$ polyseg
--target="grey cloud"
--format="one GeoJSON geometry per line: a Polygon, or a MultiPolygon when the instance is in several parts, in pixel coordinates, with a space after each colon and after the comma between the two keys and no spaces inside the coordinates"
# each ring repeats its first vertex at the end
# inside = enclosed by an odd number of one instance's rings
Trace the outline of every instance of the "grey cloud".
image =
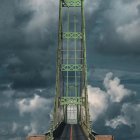
{"type": "Polygon", "coordinates": [[[33,6],[34,2],[16,1],[13,2],[3,1],[1,7],[1,20],[0,24],[1,30],[0,37],[1,35],[0,44],[0,58],[1,56],[0,64],[2,68],[6,73],[2,77],[6,83],[13,82],[13,88],[35,87],[46,86],[50,86],[56,80],[52,73],[55,71],[55,65],[50,64],[55,63],[55,59],[50,59],[55,57],[56,47],[56,42],[52,39],[58,36],[54,34],[54,30],[56,30],[57,25],[48,23],[52,20],[48,20],[53,16],[51,15],[46,15],[46,12],[49,11],[49,7],[53,6],[54,2],[44,5],[43,1],[35,3],[40,5],[33,6]],[[44,15],[48,19],[46,19],[40,23],[37,17],[44,18],[36,15],[41,11],[38,8],[38,6],[42,6],[44,11],[44,15]],[[31,22],[35,24],[36,29],[32,30],[31,29],[29,33],[29,27],[33,27],[31,22]],[[50,79],[48,83],[46,80],[46,75],[50,79]],[[50,34],[49,29],[53,32],[50,34]],[[46,28],[49,30],[46,32],[46,28]]]}
{"type": "Polygon", "coordinates": [[[108,73],[104,79],[104,84],[105,88],[100,88],[96,87],[88,86],[89,100],[90,111],[91,117],[93,120],[93,130],[100,134],[108,134],[110,133],[114,135],[116,139],[120,140],[121,139],[127,139],[131,137],[133,139],[138,138],[136,137],[140,134],[137,133],[139,129],[139,119],[133,116],[138,116],[139,112],[139,103],[140,102],[136,103],[137,93],[126,88],[121,84],[120,80],[116,77],[113,78],[111,73],[108,73]],[[134,99],[134,103],[132,103],[133,101],[134,99]],[[137,113],[134,112],[136,111],[137,113]]]}
{"type": "Polygon", "coordinates": [[[0,94],[1,92],[0,105],[0,135],[3,140],[8,140],[16,138],[20,138],[24,140],[27,135],[31,132],[35,133],[33,129],[35,128],[36,131],[41,134],[46,132],[48,130],[50,118],[50,114],[52,110],[53,106],[54,88],[52,89],[41,89],[43,88],[38,89],[14,90],[10,88],[7,89],[2,91],[1,89],[0,94]],[[46,123],[46,125],[43,124],[46,123]]]}
{"type": "MultiPolygon", "coordinates": [[[[31,83],[31,87],[42,86],[49,86],[55,82],[55,77],[52,75],[55,70],[55,65],[50,65],[55,63],[55,59],[50,59],[55,57],[57,42],[57,28],[58,12],[56,12],[50,7],[54,7],[58,8],[58,4],[53,1],[49,3],[44,4],[44,0],[38,2],[34,1],[26,2],[28,1],[16,1],[13,3],[7,5],[8,1],[6,1],[2,4],[4,9],[1,12],[3,16],[2,21],[3,21],[0,25],[2,29],[1,36],[5,36],[3,37],[0,42],[1,55],[0,56],[1,65],[8,65],[5,69],[7,73],[3,79],[7,80],[7,82],[13,82],[13,88],[20,88],[27,87],[29,88],[31,83]],[[12,62],[14,63],[8,62],[8,59],[17,59],[22,63],[12,62]],[[8,18],[4,18],[6,9],[8,9],[8,18]],[[45,80],[48,75],[48,79],[51,79],[49,84],[45,80]],[[37,78],[40,79],[40,82],[36,80],[37,78]],[[24,78],[29,77],[30,78],[24,78]]],[[[101,1],[94,1],[94,3],[90,1],[85,2],[86,19],[88,24],[87,29],[88,46],[92,46],[89,44],[94,44],[94,48],[88,48],[89,54],[96,50],[100,52],[105,52],[112,53],[112,51],[116,53],[139,53],[139,41],[127,44],[122,39],[116,32],[116,28],[115,24],[117,20],[117,18],[112,21],[112,19],[117,9],[113,9],[113,5],[115,8],[114,1],[109,0],[105,2],[100,0],[101,1]]],[[[126,22],[124,17],[120,14],[119,22],[126,22]]],[[[121,34],[124,27],[119,26],[121,34]]],[[[129,16],[130,20],[133,16],[129,16]]],[[[137,1],[132,2],[136,3],[137,1]]],[[[118,1],[121,2],[121,0],[118,1]]]]}
{"type": "Polygon", "coordinates": [[[25,98],[17,101],[17,106],[19,110],[21,116],[28,114],[32,115],[31,116],[30,118],[31,120],[30,124],[25,127],[25,130],[28,130],[29,129],[28,133],[33,134],[39,133],[39,131],[47,131],[47,130],[49,126],[49,125],[47,122],[45,126],[44,123],[45,122],[47,121],[45,120],[50,120],[50,115],[53,105],[53,100],[52,98],[46,99],[36,94],[33,98],[25,98]]]}
{"type": "Polygon", "coordinates": [[[140,15],[140,3],[137,7],[139,13],[140,15]]]}
{"type": "Polygon", "coordinates": [[[136,95],[135,94],[134,92],[130,90],[125,88],[120,82],[120,79],[117,77],[113,77],[113,73],[109,72],[111,73],[107,73],[105,77],[103,83],[105,91],[97,87],[88,86],[89,102],[91,114],[91,117],[93,121],[96,121],[99,115],[103,114],[108,108],[112,104],[118,103],[122,103],[124,99],[132,95],[136,95]]]}
{"type": "Polygon", "coordinates": [[[124,132],[124,130],[128,132],[129,132],[127,137],[126,135],[125,134],[120,137],[124,138],[128,138],[132,137],[130,138],[134,139],[140,136],[139,133],[139,126],[140,128],[139,122],[139,118],[138,120],[137,116],[140,112],[139,108],[139,104],[135,104],[127,103],[125,105],[124,103],[121,109],[120,115],[119,115],[111,120],[106,122],[106,126],[107,125],[111,127],[117,131],[123,130],[124,132]]]}
{"type": "Polygon", "coordinates": [[[101,1],[100,5],[96,11],[91,16],[90,25],[92,26],[88,26],[86,27],[90,27],[87,31],[89,40],[89,46],[91,46],[90,44],[94,44],[94,45],[98,51],[102,52],[119,54],[130,53],[128,54],[134,53],[139,54],[140,50],[139,43],[140,45],[139,38],[139,32],[137,32],[139,28],[139,23],[138,25],[139,19],[138,8],[137,8],[140,3],[137,0],[130,3],[123,3],[123,1],[121,0],[117,0],[119,1],[107,1],[105,4],[104,1],[101,1]],[[120,32],[116,31],[120,29],[120,32]]]}

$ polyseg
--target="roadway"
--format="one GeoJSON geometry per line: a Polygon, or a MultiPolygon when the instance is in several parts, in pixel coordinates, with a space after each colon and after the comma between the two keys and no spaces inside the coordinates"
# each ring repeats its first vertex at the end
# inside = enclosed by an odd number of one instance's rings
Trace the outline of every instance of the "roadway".
{"type": "Polygon", "coordinates": [[[55,138],[55,140],[88,140],[85,136],[80,126],[81,125],[75,124],[71,124],[73,125],[68,124],[66,125],[65,126],[61,135],[59,138],[55,138]]]}

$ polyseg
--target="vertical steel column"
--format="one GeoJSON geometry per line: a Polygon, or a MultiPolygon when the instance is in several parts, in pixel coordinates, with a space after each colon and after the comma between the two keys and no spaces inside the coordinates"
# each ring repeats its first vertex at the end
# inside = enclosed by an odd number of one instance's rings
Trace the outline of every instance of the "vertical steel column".
{"type": "MultiPolygon", "coordinates": [[[[67,87],[66,96],[69,96],[69,71],[67,71],[67,87]]],[[[67,38],[67,66],[69,63],[69,38],[67,38]]],[[[67,32],[69,32],[69,21],[70,23],[69,19],[70,21],[69,12],[69,8],[68,6],[67,13],[67,32]]]]}
{"type": "Polygon", "coordinates": [[[62,56],[61,55],[62,39],[62,1],[60,0],[59,3],[59,20],[58,35],[58,46],[57,50],[56,65],[56,94],[54,103],[54,107],[53,122],[53,127],[55,127],[60,120],[58,120],[59,116],[58,118],[59,112],[58,114],[59,110],[59,106],[60,104],[59,102],[59,98],[61,93],[59,92],[61,92],[60,89],[61,88],[60,85],[61,87],[60,83],[61,83],[60,81],[61,75],[60,71],[61,59],[62,56]]]}
{"type": "Polygon", "coordinates": [[[85,28],[85,23],[84,8],[84,0],[82,0],[81,10],[82,18],[82,29],[83,39],[83,43],[84,57],[84,87],[85,101],[85,112],[86,110],[85,114],[86,112],[85,118],[86,116],[86,124],[89,128],[89,120],[90,122],[89,118],[89,114],[88,101],[87,86],[87,70],[86,55],[86,43],[85,28]]]}

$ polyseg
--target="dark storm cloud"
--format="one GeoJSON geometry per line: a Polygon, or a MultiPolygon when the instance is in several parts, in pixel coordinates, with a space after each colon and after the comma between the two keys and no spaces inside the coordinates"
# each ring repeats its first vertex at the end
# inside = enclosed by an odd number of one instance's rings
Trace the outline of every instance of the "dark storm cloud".
{"type": "Polygon", "coordinates": [[[49,22],[47,20],[43,21],[45,23],[35,23],[38,22],[37,18],[40,18],[40,15],[37,16],[38,11],[32,8],[28,8],[28,4],[22,1],[15,1],[11,2],[7,1],[2,1],[1,8],[1,15],[0,26],[1,30],[0,35],[1,36],[0,41],[0,63],[2,71],[4,71],[7,73],[2,76],[5,82],[13,82],[13,88],[35,87],[50,86],[55,81],[55,77],[53,74],[55,70],[55,63],[55,59],[56,46],[57,42],[55,39],[57,35],[55,34],[57,27],[55,24],[49,26],[49,22]],[[36,20],[32,24],[32,26],[29,24],[34,20],[36,20]],[[46,80],[46,76],[50,80],[48,81],[46,80]],[[46,28],[50,29],[45,32],[46,28]]]}
{"type": "MultiPolygon", "coordinates": [[[[56,23],[58,16],[58,12],[54,12],[50,7],[52,6],[57,8],[59,6],[54,5],[54,1],[43,5],[44,1],[37,2],[32,1],[28,2],[18,1],[15,0],[14,2],[2,1],[1,7],[1,20],[0,24],[1,30],[0,37],[1,35],[0,44],[0,58],[1,56],[0,62],[1,64],[7,72],[3,79],[8,79],[8,81],[12,82],[14,88],[27,87],[45,86],[49,86],[55,82],[55,77],[53,74],[55,71],[55,63],[55,59],[51,58],[56,58],[57,34],[56,35],[57,29],[56,23]],[[9,63],[10,59],[18,59],[19,62],[10,62],[9,63]],[[46,81],[46,77],[48,77],[49,81],[50,82],[46,81]],[[37,8],[40,7],[41,9],[37,8]]],[[[131,16],[127,17],[127,16],[120,15],[119,24],[116,27],[114,19],[117,21],[117,17],[113,19],[113,16],[116,16],[116,10],[120,5],[113,1],[109,0],[105,2],[103,1],[95,1],[95,6],[86,1],[86,23],[91,23],[87,27],[87,38],[88,46],[91,46],[93,48],[88,48],[89,54],[96,49],[101,52],[108,52],[112,53],[112,51],[116,53],[139,53],[139,38],[134,42],[127,43],[120,34],[123,33],[121,26],[123,21],[123,25],[127,24],[127,21],[131,21],[131,16]],[[115,31],[119,28],[119,34],[115,31]],[[114,4],[118,4],[116,8],[114,4]]],[[[133,8],[139,9],[139,4],[136,4],[133,8]]],[[[133,20],[137,20],[140,17],[134,16],[133,20]]],[[[128,2],[128,6],[131,7],[129,3],[128,2]]],[[[137,26],[137,22],[134,26],[137,26]]],[[[134,3],[138,1],[134,1],[134,3]]],[[[124,6],[126,5],[124,2],[124,6]]],[[[121,2],[121,0],[118,1],[121,2]]]]}
{"type": "Polygon", "coordinates": [[[112,0],[104,1],[101,0],[98,7],[96,11],[90,15],[90,19],[87,19],[87,26],[88,46],[92,46],[94,45],[97,50],[101,52],[104,52],[117,54],[129,54],[127,53],[134,54],[139,54],[140,52],[140,41],[139,27],[140,23],[139,8],[140,2],[136,0],[137,1],[133,1],[129,2],[130,1],[125,2],[121,0],[116,1],[112,0]]]}

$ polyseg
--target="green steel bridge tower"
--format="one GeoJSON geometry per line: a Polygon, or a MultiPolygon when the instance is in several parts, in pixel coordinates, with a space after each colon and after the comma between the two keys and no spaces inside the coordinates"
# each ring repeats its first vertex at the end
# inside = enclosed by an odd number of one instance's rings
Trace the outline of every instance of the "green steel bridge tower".
{"type": "MultiPolygon", "coordinates": [[[[85,27],[84,4],[84,0],[59,0],[59,13],[58,36],[57,58],[56,69],[56,92],[54,104],[54,110],[52,124],[49,132],[44,135],[40,135],[34,136],[29,137],[28,140],[95,140],[97,134],[92,131],[91,126],[89,111],[88,101],[87,80],[87,74],[86,51],[86,38],[85,27]]],[[[112,136],[108,137],[110,138],[105,137],[105,140],[113,140],[112,136]]]]}
{"type": "Polygon", "coordinates": [[[58,37],[57,60],[56,86],[56,95],[55,99],[54,116],[54,126],[57,126],[58,123],[63,121],[67,124],[80,124],[85,130],[90,131],[91,131],[90,124],[90,120],[88,103],[87,82],[87,74],[86,51],[86,46],[85,27],[84,4],[84,0],[59,0],[59,22],[58,37]]]}
{"type": "Polygon", "coordinates": [[[55,129],[57,125],[61,122],[65,122],[67,124],[79,124],[85,132],[88,135],[91,131],[90,119],[88,103],[87,82],[87,74],[86,51],[86,42],[85,27],[84,4],[84,0],[59,0],[59,18],[58,39],[57,58],[56,89],[56,93],[54,109],[54,115],[53,126],[55,129]]]}

